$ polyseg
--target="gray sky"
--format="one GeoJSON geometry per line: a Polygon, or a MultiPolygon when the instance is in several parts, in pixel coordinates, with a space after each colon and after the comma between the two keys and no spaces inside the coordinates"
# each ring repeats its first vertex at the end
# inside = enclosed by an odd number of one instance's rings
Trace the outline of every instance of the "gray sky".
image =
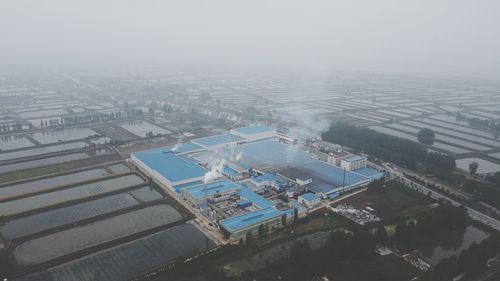
{"type": "Polygon", "coordinates": [[[342,0],[310,1],[280,0],[199,0],[160,1],[146,0],[129,1],[87,0],[0,0],[0,60],[5,65],[69,65],[82,66],[120,63],[133,64],[163,63],[169,65],[253,67],[316,70],[330,69],[343,70],[366,70],[384,72],[498,78],[500,74],[500,0],[342,0]]]}

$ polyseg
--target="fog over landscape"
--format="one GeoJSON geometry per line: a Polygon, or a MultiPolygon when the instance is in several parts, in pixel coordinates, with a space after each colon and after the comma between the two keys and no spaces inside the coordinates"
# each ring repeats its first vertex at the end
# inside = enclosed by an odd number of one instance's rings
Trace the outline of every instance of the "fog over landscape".
{"type": "Polygon", "coordinates": [[[0,280],[13,281],[500,281],[500,4],[499,0],[187,0],[0,0],[0,280]]]}
{"type": "Polygon", "coordinates": [[[498,16],[500,2],[493,0],[468,1],[464,0],[423,1],[395,0],[373,1],[348,0],[326,1],[320,0],[311,2],[266,0],[246,1],[217,0],[211,1],[129,1],[67,1],[61,0],[29,1],[25,0],[13,1],[5,0],[0,3],[0,33],[2,40],[0,55],[3,65],[79,66],[84,67],[119,65],[143,65],[159,64],[189,66],[194,68],[211,67],[225,67],[292,70],[297,71],[351,70],[433,75],[496,78],[500,73],[500,20],[498,16]]]}

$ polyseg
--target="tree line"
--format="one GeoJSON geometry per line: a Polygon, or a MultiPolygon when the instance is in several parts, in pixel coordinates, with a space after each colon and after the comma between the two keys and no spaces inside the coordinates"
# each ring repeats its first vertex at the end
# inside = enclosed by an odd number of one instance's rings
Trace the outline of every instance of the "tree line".
{"type": "Polygon", "coordinates": [[[335,123],[325,132],[321,135],[323,140],[335,143],[355,149],[385,160],[385,161],[392,162],[410,169],[416,170],[421,165],[430,167],[429,171],[435,170],[452,171],[456,168],[455,160],[449,155],[436,152],[428,152],[425,146],[419,143],[412,141],[381,133],[367,128],[359,127],[343,123],[335,123]]]}

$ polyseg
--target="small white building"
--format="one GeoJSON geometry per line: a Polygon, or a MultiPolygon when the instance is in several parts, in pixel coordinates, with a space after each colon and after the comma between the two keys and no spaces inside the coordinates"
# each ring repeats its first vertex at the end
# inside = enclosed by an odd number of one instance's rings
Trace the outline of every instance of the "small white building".
{"type": "Polygon", "coordinates": [[[329,153],[328,155],[327,162],[332,165],[339,166],[339,168],[341,164],[341,160],[347,157],[349,157],[353,155],[344,151],[340,151],[340,152],[333,153],[329,153]]]}
{"type": "Polygon", "coordinates": [[[358,169],[365,168],[367,165],[367,159],[361,156],[355,155],[351,155],[349,156],[341,159],[340,162],[340,167],[348,171],[356,170],[358,169]]]}
{"type": "Polygon", "coordinates": [[[296,144],[298,141],[299,140],[295,137],[288,135],[287,135],[283,133],[277,133],[277,137],[279,141],[288,144],[296,144]]]}
{"type": "Polygon", "coordinates": [[[313,193],[306,193],[299,196],[298,197],[298,202],[304,205],[308,208],[312,208],[315,206],[319,205],[321,201],[321,198],[317,195],[313,193]]]}

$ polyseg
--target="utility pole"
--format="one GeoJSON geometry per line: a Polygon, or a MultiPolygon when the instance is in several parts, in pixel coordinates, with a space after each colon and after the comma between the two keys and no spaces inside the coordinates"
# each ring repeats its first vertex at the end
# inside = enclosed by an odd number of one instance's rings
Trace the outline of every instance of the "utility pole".
{"type": "Polygon", "coordinates": [[[343,180],[342,191],[344,191],[345,187],[345,180],[346,170],[347,169],[343,168],[343,180]]]}

